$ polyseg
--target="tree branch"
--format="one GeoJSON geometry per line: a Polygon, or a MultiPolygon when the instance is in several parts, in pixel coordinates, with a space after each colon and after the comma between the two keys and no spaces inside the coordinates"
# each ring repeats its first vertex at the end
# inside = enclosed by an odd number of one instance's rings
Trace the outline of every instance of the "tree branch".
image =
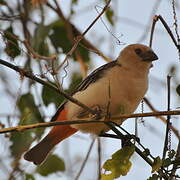
{"type": "Polygon", "coordinates": [[[180,110],[177,110],[173,111],[161,111],[153,112],[143,113],[129,114],[125,115],[127,114],[120,115],[122,116],[112,117],[111,120],[117,120],[123,118],[121,119],[125,118],[129,118],[144,117],[156,117],[166,115],[180,115],[180,110]]]}
{"type": "MultiPolygon", "coordinates": [[[[81,119],[83,120],[63,121],[55,121],[51,122],[39,123],[27,125],[21,125],[13,127],[8,128],[4,128],[0,130],[0,134],[11,132],[19,132],[30,129],[37,128],[49,127],[53,126],[62,125],[81,124],[85,124],[100,123],[104,123],[108,121],[93,120],[95,119],[89,120],[85,120],[81,119]]],[[[160,116],[165,115],[180,115],[180,111],[161,111],[157,112],[152,112],[146,113],[140,114],[142,113],[132,114],[125,114],[118,117],[113,117],[110,119],[114,121],[127,118],[144,117],[160,116]]]]}

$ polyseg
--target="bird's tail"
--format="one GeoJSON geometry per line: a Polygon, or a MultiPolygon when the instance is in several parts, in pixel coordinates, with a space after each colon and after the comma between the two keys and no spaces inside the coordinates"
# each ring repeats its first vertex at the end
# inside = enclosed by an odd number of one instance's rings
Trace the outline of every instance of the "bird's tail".
{"type": "MultiPolygon", "coordinates": [[[[62,125],[58,126],[54,126],[47,136],[42,140],[35,146],[27,152],[25,153],[24,158],[25,160],[30,161],[37,165],[41,164],[46,158],[49,153],[54,146],[66,138],[70,136],[76,132],[77,132],[77,130],[73,128],[68,125],[62,125]]],[[[57,118],[56,121],[59,121],[66,120],[66,113],[64,109],[57,118]]]]}

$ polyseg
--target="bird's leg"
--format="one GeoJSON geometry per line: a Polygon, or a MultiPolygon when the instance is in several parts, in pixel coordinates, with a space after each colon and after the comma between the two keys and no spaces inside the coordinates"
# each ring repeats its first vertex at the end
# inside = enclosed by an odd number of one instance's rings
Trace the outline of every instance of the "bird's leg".
{"type": "Polygon", "coordinates": [[[99,105],[95,105],[91,108],[93,108],[93,111],[94,109],[96,113],[93,115],[92,116],[93,119],[100,119],[102,116],[102,112],[103,112],[99,105]]]}
{"type": "Polygon", "coordinates": [[[86,110],[81,111],[77,116],[78,119],[83,119],[81,118],[85,119],[83,118],[94,119],[100,119],[102,116],[102,112],[103,112],[99,105],[95,105],[90,108],[96,112],[95,114],[91,114],[86,110]]]}

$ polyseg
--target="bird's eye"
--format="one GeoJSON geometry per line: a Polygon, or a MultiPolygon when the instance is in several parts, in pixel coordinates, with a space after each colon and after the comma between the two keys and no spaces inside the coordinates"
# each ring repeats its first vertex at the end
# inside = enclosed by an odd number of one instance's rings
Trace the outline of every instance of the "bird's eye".
{"type": "Polygon", "coordinates": [[[139,55],[143,52],[142,51],[140,48],[136,48],[138,49],[135,49],[136,54],[139,55]]]}

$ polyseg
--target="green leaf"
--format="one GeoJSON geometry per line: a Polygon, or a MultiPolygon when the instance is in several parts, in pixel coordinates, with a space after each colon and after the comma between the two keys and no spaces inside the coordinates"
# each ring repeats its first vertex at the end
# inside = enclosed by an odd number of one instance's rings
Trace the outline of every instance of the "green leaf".
{"type": "Polygon", "coordinates": [[[65,28],[63,23],[61,21],[57,21],[55,22],[50,25],[52,28],[52,32],[50,36],[50,38],[53,44],[56,49],[61,48],[62,48],[63,52],[65,53],[69,52],[70,49],[72,45],[67,36],[67,32],[65,28]]]}
{"type": "MultiPolygon", "coordinates": [[[[78,46],[77,49],[79,52],[84,62],[88,62],[90,59],[89,55],[89,51],[83,47],[82,46],[78,46]]],[[[76,60],[76,59],[75,58],[75,60],[76,60]]]]}
{"type": "MultiPolygon", "coordinates": [[[[44,122],[38,109],[36,105],[35,104],[32,94],[28,93],[21,96],[18,102],[18,107],[21,114],[21,116],[20,121],[18,125],[24,125],[42,122],[44,122]]],[[[11,139],[12,145],[10,146],[11,152],[11,154],[16,158],[20,157],[22,153],[28,149],[33,141],[34,140],[33,135],[35,133],[37,138],[40,138],[44,130],[41,128],[37,128],[35,129],[30,130],[23,132],[13,133],[11,136],[10,141],[11,139]]]]}
{"type": "Polygon", "coordinates": [[[113,10],[109,8],[106,12],[106,14],[105,14],[107,19],[111,25],[115,25],[114,24],[113,18],[114,14],[113,10]]]}
{"type": "Polygon", "coordinates": [[[73,5],[74,4],[77,4],[78,2],[78,0],[72,0],[73,5]]]}
{"type": "Polygon", "coordinates": [[[31,41],[32,41],[32,45],[33,49],[41,55],[46,56],[48,56],[49,55],[49,51],[47,43],[46,44],[46,39],[48,35],[51,28],[51,26],[46,26],[42,24],[38,24],[36,27],[35,31],[34,36],[31,41]]]}
{"type": "Polygon", "coordinates": [[[72,74],[71,81],[70,85],[67,91],[67,92],[72,93],[76,88],[82,80],[82,77],[80,73],[76,73],[76,72],[72,74]]]}
{"type": "MultiPolygon", "coordinates": [[[[68,31],[66,29],[64,24],[60,21],[57,21],[48,26],[50,26],[52,28],[51,30],[52,32],[50,36],[49,36],[54,47],[58,50],[60,48],[61,48],[63,53],[67,54],[69,52],[73,45],[73,43],[69,40],[68,35],[68,31]]],[[[78,51],[82,57],[85,62],[88,62],[90,60],[89,55],[89,51],[81,46],[78,46],[76,50],[77,51],[78,49],[78,51]]],[[[76,60],[75,56],[73,55],[74,60],[76,60]]],[[[74,29],[73,25],[72,27],[72,31],[74,29]]]]}
{"type": "Polygon", "coordinates": [[[135,151],[135,147],[133,146],[126,146],[124,147],[113,154],[111,159],[108,160],[104,163],[103,168],[105,171],[104,175],[103,173],[102,176],[102,180],[112,180],[121,176],[121,175],[124,176],[128,173],[131,167],[132,163],[130,162],[130,158],[134,152],[135,151]]]}
{"type": "Polygon", "coordinates": [[[114,177],[112,173],[110,174],[102,174],[101,176],[101,180],[113,180],[114,178],[114,177]]]}
{"type": "Polygon", "coordinates": [[[163,162],[163,167],[168,167],[171,163],[172,162],[170,158],[166,158],[163,162]]]}
{"type": "Polygon", "coordinates": [[[180,84],[179,84],[176,89],[177,94],[180,96],[180,84]]]}
{"type": "Polygon", "coordinates": [[[159,170],[162,165],[162,161],[160,157],[159,156],[155,158],[152,166],[152,171],[150,172],[154,173],[154,172],[159,170]]]}
{"type": "Polygon", "coordinates": [[[35,180],[34,176],[30,174],[25,174],[25,180],[35,180]]]}
{"type": "Polygon", "coordinates": [[[49,155],[46,161],[41,165],[36,168],[36,172],[43,176],[46,176],[53,173],[60,171],[65,171],[65,165],[63,160],[56,155],[49,155]]]}
{"type": "Polygon", "coordinates": [[[6,45],[5,50],[6,54],[13,58],[18,57],[16,56],[20,55],[20,52],[22,51],[20,51],[17,39],[17,36],[13,33],[13,29],[11,26],[5,30],[4,33],[4,37],[6,40],[6,45]]]}
{"type": "Polygon", "coordinates": [[[12,156],[13,156],[18,159],[19,158],[21,157],[22,153],[26,151],[30,146],[31,142],[32,144],[33,138],[31,132],[27,131],[22,133],[17,132],[19,133],[13,133],[10,138],[10,139],[12,143],[12,145],[10,147],[11,152],[12,156]]]}
{"type": "Polygon", "coordinates": [[[30,124],[35,123],[44,122],[44,120],[42,118],[39,110],[35,103],[33,95],[31,93],[27,93],[27,94],[22,95],[19,100],[18,103],[18,107],[20,111],[22,116],[21,120],[19,124],[22,125],[30,124]]]}
{"type": "Polygon", "coordinates": [[[104,0],[105,4],[109,1],[108,0],[104,0]]]}
{"type": "Polygon", "coordinates": [[[46,87],[47,86],[44,86],[42,92],[42,98],[45,105],[46,106],[47,106],[51,103],[54,103],[56,106],[57,107],[66,99],[61,95],[50,88],[46,87]]]}

